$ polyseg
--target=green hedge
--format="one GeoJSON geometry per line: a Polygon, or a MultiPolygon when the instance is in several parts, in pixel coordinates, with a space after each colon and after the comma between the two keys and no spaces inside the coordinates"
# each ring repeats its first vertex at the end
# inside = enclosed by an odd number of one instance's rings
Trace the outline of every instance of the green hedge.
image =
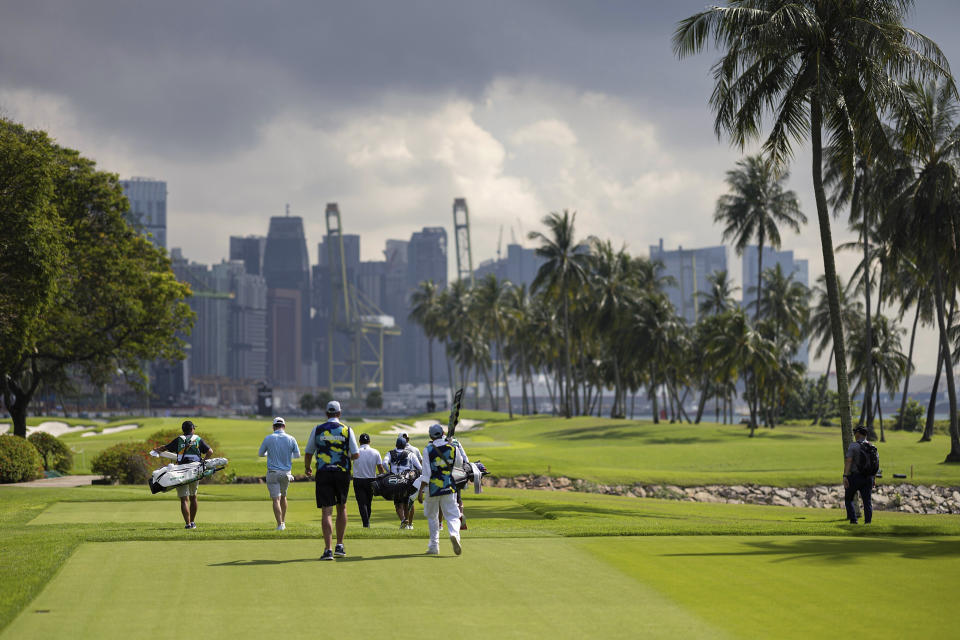
{"type": "Polygon", "coordinates": [[[139,484],[147,482],[153,470],[157,466],[154,459],[149,456],[149,447],[142,441],[118,443],[104,450],[93,459],[91,466],[93,472],[123,484],[139,484]]]}
{"type": "Polygon", "coordinates": [[[73,462],[72,452],[63,442],[53,435],[37,430],[26,439],[34,445],[42,457],[44,469],[48,471],[53,470],[66,474],[71,470],[73,462]]]}
{"type": "Polygon", "coordinates": [[[20,482],[33,480],[43,476],[43,460],[36,447],[25,439],[17,436],[5,434],[0,436],[0,482],[7,483],[20,482]]]}

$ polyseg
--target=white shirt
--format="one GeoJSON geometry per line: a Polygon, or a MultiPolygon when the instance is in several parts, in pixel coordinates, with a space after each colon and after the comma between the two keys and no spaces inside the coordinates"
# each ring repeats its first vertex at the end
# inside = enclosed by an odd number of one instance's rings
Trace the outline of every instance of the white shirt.
{"type": "Polygon", "coordinates": [[[372,448],[367,444],[359,445],[359,458],[354,461],[353,472],[354,478],[367,479],[375,478],[377,474],[377,467],[380,463],[380,455],[378,451],[372,448]]]}
{"type": "Polygon", "coordinates": [[[411,455],[415,456],[420,464],[422,465],[423,459],[421,452],[415,447],[408,442],[405,450],[411,453],[411,455]]]}

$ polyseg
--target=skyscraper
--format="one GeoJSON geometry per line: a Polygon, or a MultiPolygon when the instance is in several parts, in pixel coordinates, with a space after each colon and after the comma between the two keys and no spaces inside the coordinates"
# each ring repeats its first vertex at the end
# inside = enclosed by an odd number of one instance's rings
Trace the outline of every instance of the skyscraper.
{"type": "Polygon", "coordinates": [[[492,260],[484,261],[475,271],[475,277],[478,281],[487,274],[492,273],[502,280],[507,280],[516,285],[526,285],[529,289],[540,267],[546,259],[536,255],[536,249],[530,248],[525,248],[518,244],[508,244],[507,249],[507,256],[499,260],[492,260]]]}
{"type": "Polygon", "coordinates": [[[150,234],[151,241],[155,246],[167,249],[167,193],[166,182],[140,177],[135,177],[119,182],[130,204],[129,221],[135,226],[142,228],[145,233],[150,234]]]}
{"type": "Polygon", "coordinates": [[[672,277],[675,282],[664,288],[678,315],[682,316],[690,324],[696,323],[699,315],[699,299],[701,294],[705,294],[711,289],[706,277],[718,271],[727,271],[726,247],[720,246],[692,249],[664,250],[662,238],[658,245],[650,246],[650,261],[659,261],[664,265],[663,275],[672,277]]]}
{"type": "MultiPolygon", "coordinates": [[[[424,383],[429,381],[430,365],[428,355],[428,341],[421,327],[408,319],[410,311],[410,296],[422,281],[432,280],[440,291],[447,287],[447,231],[442,227],[424,227],[421,231],[413,233],[407,247],[407,272],[406,295],[403,312],[395,318],[403,333],[403,342],[407,346],[406,363],[410,369],[409,382],[424,383]]],[[[433,348],[433,375],[435,384],[439,381],[439,372],[443,370],[444,364],[442,349],[433,348]]]]}
{"type": "Polygon", "coordinates": [[[238,236],[230,236],[229,257],[230,261],[240,261],[244,263],[246,273],[258,276],[262,275],[262,268],[266,242],[266,237],[253,235],[244,237],[238,236]]]}
{"type": "Polygon", "coordinates": [[[268,373],[274,385],[299,386],[314,384],[311,365],[313,361],[310,316],[310,279],[309,262],[302,218],[293,216],[271,217],[264,252],[262,270],[268,289],[267,304],[268,332],[268,373]]]}

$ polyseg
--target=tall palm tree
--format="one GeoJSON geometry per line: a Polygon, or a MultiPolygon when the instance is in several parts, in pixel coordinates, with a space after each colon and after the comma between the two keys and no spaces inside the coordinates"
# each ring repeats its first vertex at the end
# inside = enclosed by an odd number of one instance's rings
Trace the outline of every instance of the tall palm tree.
{"type": "Polygon", "coordinates": [[[495,355],[494,366],[494,385],[495,389],[493,406],[493,410],[499,410],[499,393],[501,369],[503,373],[503,383],[509,415],[512,417],[512,407],[508,383],[508,369],[503,351],[506,334],[508,330],[507,303],[507,294],[512,287],[511,282],[497,278],[495,274],[489,273],[475,287],[475,297],[477,310],[476,317],[482,321],[481,331],[492,338],[495,355]]]}
{"type": "MultiPolygon", "coordinates": [[[[901,322],[908,309],[914,307],[914,315],[907,358],[907,366],[901,398],[898,429],[903,429],[902,419],[905,413],[910,377],[914,369],[913,357],[916,333],[920,322],[928,326],[934,323],[933,299],[929,292],[929,287],[922,274],[913,261],[903,255],[900,260],[896,261],[890,277],[891,287],[899,301],[899,318],[901,322]]],[[[926,430],[920,441],[929,441],[932,434],[927,435],[926,430]]]]}
{"type": "Polygon", "coordinates": [[[728,271],[722,270],[711,273],[707,277],[709,291],[703,298],[699,308],[704,315],[716,315],[732,309],[736,307],[736,301],[733,294],[741,288],[734,285],[730,279],[728,271]]]}
{"type": "Polygon", "coordinates": [[[604,344],[604,351],[610,361],[614,390],[614,401],[611,407],[611,417],[626,417],[625,390],[622,380],[623,360],[620,356],[628,329],[632,302],[637,296],[636,283],[639,275],[631,268],[635,265],[624,249],[614,250],[610,241],[594,240],[590,266],[590,288],[594,295],[592,310],[595,316],[594,325],[604,344]]]}
{"type": "Polygon", "coordinates": [[[435,407],[432,346],[440,331],[440,320],[441,314],[439,306],[438,287],[432,280],[425,280],[411,293],[410,300],[411,310],[409,316],[410,320],[420,325],[428,340],[428,366],[430,390],[430,404],[435,407]]]}
{"type": "MultiPolygon", "coordinates": [[[[806,224],[807,218],[800,210],[796,195],[793,191],[783,189],[789,174],[785,170],[778,173],[777,167],[760,156],[754,155],[738,161],[736,169],[728,171],[726,180],[731,192],[720,197],[717,202],[714,220],[724,225],[722,238],[724,242],[732,239],[738,256],[742,255],[750,242],[755,240],[758,246],[756,300],[762,296],[763,264],[763,250],[766,245],[776,249],[781,246],[780,226],[786,226],[799,233],[801,223],[806,224]]],[[[759,321],[760,311],[758,306],[755,310],[755,319],[759,321]]]]}
{"type": "MultiPolygon", "coordinates": [[[[826,277],[822,274],[817,280],[812,290],[815,303],[810,315],[809,333],[815,344],[815,355],[818,359],[828,347],[832,347],[832,325],[829,298],[826,286],[826,277]]],[[[837,280],[840,297],[841,323],[845,334],[849,334],[852,328],[858,321],[863,309],[860,301],[854,300],[849,284],[845,285],[838,275],[837,280]]],[[[827,365],[819,393],[821,399],[825,398],[831,368],[836,350],[830,348],[827,365]]],[[[812,424],[817,424],[821,421],[825,403],[821,401],[817,408],[817,413],[812,424]]]]}
{"type": "Polygon", "coordinates": [[[758,307],[762,317],[771,323],[774,341],[787,340],[796,347],[803,337],[809,317],[809,292],[806,286],[794,279],[794,274],[785,274],[780,265],[776,264],[773,268],[766,270],[768,285],[762,296],[758,300],[758,307]]]}
{"type": "Polygon", "coordinates": [[[565,417],[570,418],[574,410],[572,402],[575,398],[572,387],[570,307],[573,296],[586,279],[587,269],[587,246],[576,241],[574,226],[576,213],[564,210],[562,214],[554,212],[543,218],[542,223],[548,228],[548,235],[534,230],[528,234],[529,239],[540,241],[540,245],[536,250],[536,254],[544,259],[531,286],[531,291],[536,292],[543,288],[550,293],[552,298],[560,302],[562,313],[562,328],[564,343],[564,370],[561,401],[565,417]]]}
{"type": "Polygon", "coordinates": [[[713,40],[725,53],[714,66],[715,89],[709,101],[715,113],[715,130],[718,136],[726,132],[741,149],[761,135],[764,117],[772,114],[772,124],[762,148],[777,166],[785,165],[795,146],[810,136],[813,180],[836,360],[843,452],[853,440],[843,331],[829,210],[823,183],[823,132],[827,133],[828,141],[847,151],[851,172],[855,146],[869,156],[880,131],[878,109],[904,102],[896,81],[917,72],[949,77],[948,62],[933,41],[902,25],[912,0],[732,0],[728,6],[709,8],[680,22],[673,37],[674,52],[681,57],[700,52],[713,40]]]}
{"type": "Polygon", "coordinates": [[[960,153],[960,105],[953,82],[923,82],[912,80],[902,86],[907,103],[896,115],[898,133],[915,166],[915,180],[903,194],[895,213],[888,218],[894,245],[899,249],[916,251],[924,270],[932,275],[936,313],[944,362],[950,410],[951,447],[946,462],[960,462],[960,428],[957,417],[957,400],[949,338],[949,328],[946,307],[948,299],[953,301],[960,268],[957,249],[960,244],[960,227],[956,222],[960,207],[960,172],[955,161],[960,153]]]}

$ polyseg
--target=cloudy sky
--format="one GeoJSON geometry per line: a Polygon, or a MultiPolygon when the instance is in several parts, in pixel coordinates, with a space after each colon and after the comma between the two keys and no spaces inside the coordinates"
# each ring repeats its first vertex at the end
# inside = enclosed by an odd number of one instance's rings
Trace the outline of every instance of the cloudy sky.
{"type": "MultiPolygon", "coordinates": [[[[324,203],[339,202],[346,233],[361,233],[363,259],[380,259],[386,238],[405,238],[422,226],[450,226],[453,197],[466,197],[470,208],[475,262],[494,256],[502,227],[503,242],[522,241],[548,211],[575,209],[579,234],[610,238],[642,256],[662,237],[668,248],[719,245],[720,229],[711,222],[715,201],[724,191],[723,177],[741,153],[715,137],[707,101],[711,88],[709,69],[716,52],[678,61],[669,44],[676,22],[704,8],[704,0],[584,2],[580,0],[354,0],[350,2],[120,1],[35,0],[3,3],[0,13],[0,114],[47,132],[122,177],[149,176],[168,182],[168,244],[195,261],[211,263],[227,257],[229,235],[266,233],[269,216],[282,215],[286,202],[305,222],[312,257],[324,231],[324,203]]],[[[798,236],[785,237],[783,246],[810,260],[812,282],[822,271],[807,151],[800,148],[790,181],[812,223],[798,236]]],[[[908,23],[938,42],[955,66],[960,65],[960,46],[955,37],[960,5],[949,0],[920,0],[908,23]]],[[[935,343],[927,334],[920,345],[920,372],[932,372],[935,343]]],[[[849,275],[856,256],[840,256],[839,267],[849,275]]],[[[739,279],[740,263],[731,250],[731,273],[739,279]]],[[[836,226],[838,243],[849,236],[836,226]]]]}

